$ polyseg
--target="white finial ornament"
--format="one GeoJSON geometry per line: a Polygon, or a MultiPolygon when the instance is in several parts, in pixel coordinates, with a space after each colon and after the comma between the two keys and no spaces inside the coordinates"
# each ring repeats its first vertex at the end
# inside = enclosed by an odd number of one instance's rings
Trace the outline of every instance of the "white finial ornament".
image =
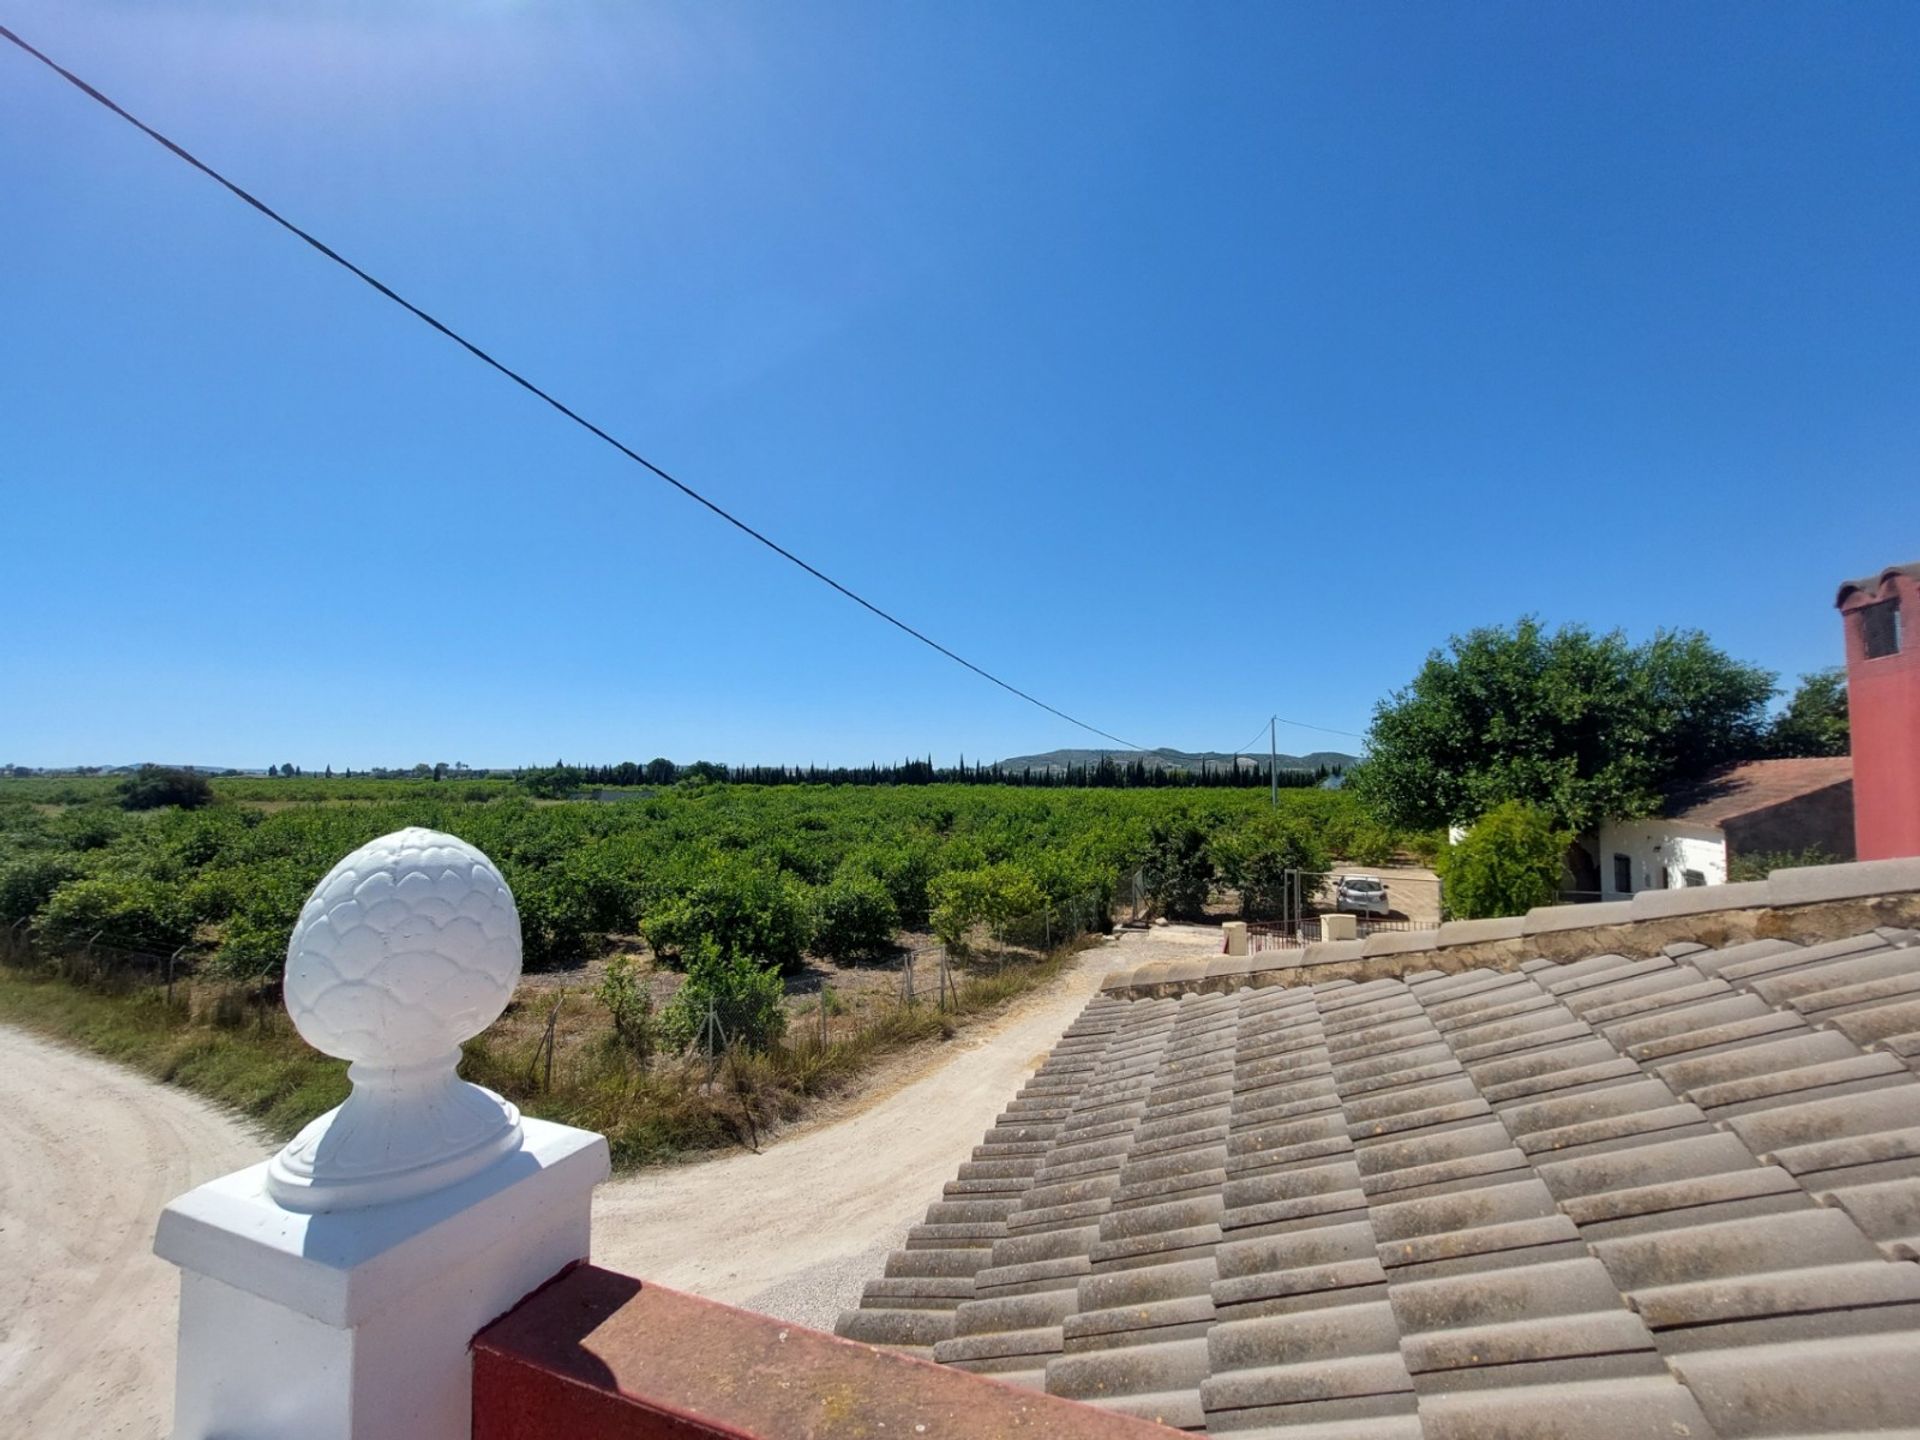
{"type": "Polygon", "coordinates": [[[267,1191],[282,1207],[303,1212],[332,1211],[410,1198],[459,1182],[521,1147],[519,1111],[496,1094],[457,1078],[460,1045],[496,1020],[510,1000],[521,971],[521,927],[511,891],[485,854],[453,836],[410,827],[373,841],[342,860],[317,886],[301,913],[290,941],[284,987],[288,1010],[302,1037],[325,1053],[349,1060],[353,1092],[344,1104],[308,1125],[269,1163],[267,1191]]]}

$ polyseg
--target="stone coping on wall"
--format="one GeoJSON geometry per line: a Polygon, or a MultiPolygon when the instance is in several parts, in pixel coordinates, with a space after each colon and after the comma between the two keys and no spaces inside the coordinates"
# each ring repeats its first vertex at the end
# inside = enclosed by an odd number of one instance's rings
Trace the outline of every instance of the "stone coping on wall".
{"type": "Polygon", "coordinates": [[[903,1440],[1155,1440],[1175,1433],[1153,1423],[823,1333],[583,1264],[571,1268],[479,1334],[473,1342],[473,1440],[903,1440]]]}
{"type": "Polygon", "coordinates": [[[1818,942],[1884,926],[1920,926],[1920,856],[1896,859],[1777,870],[1766,880],[1705,887],[1643,891],[1629,900],[1536,908],[1522,916],[1443,923],[1437,930],[1381,933],[1364,940],[1313,943],[1297,950],[1152,962],[1108,978],[1101,989],[1120,998],[1152,998],[1344,979],[1375,979],[1431,971],[1450,973],[1477,966],[1509,970],[1531,959],[1570,960],[1606,952],[1644,958],[1678,942],[1719,946],[1766,937],[1818,942]]]}

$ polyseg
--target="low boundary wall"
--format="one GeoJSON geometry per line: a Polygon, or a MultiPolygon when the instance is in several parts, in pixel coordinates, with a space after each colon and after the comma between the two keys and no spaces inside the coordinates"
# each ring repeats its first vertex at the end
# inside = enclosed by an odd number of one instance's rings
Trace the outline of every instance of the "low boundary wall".
{"type": "Polygon", "coordinates": [[[1514,969],[1533,958],[1563,961],[1610,953],[1641,959],[1680,941],[1715,947],[1772,937],[1814,943],[1885,927],[1920,928],[1920,857],[1775,871],[1767,880],[1687,889],[1645,891],[1625,901],[1537,908],[1523,916],[1443,923],[1438,930],[1377,934],[1365,940],[1312,943],[1301,950],[1152,963],[1111,977],[1101,989],[1120,998],[1152,998],[1349,979],[1366,980],[1433,971],[1451,973],[1473,968],[1514,969]]]}

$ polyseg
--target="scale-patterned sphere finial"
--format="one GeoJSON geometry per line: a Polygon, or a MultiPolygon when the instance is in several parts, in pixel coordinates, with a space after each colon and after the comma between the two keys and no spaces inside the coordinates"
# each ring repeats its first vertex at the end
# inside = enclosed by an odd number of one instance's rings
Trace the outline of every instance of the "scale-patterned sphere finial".
{"type": "Polygon", "coordinates": [[[288,1208],[309,1212],[341,1209],[411,1198],[457,1182],[516,1149],[522,1140],[519,1113],[498,1095],[457,1078],[460,1046],[498,1018],[512,997],[521,971],[521,931],[512,893],[495,865],[482,851],[452,835],[412,827],[376,839],[348,855],[321,880],[304,906],[289,943],[284,989],[288,1012],[301,1035],[319,1051],[349,1060],[353,1091],[346,1103],[308,1125],[268,1166],[268,1193],[288,1208]]]}
{"type": "Polygon", "coordinates": [[[414,826],[377,839],[348,855],[320,882],[303,908],[289,945],[285,987],[287,1005],[296,1028],[317,1049],[358,1063],[405,1066],[443,1054],[490,1026],[509,1002],[521,971],[521,929],[512,894],[499,872],[482,851],[452,836],[414,826]]]}

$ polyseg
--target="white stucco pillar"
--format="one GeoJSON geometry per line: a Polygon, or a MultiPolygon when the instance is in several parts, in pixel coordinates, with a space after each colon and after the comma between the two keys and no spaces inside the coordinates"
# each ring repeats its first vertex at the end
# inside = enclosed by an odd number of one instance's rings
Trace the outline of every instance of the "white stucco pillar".
{"type": "Polygon", "coordinates": [[[448,835],[413,828],[372,842],[336,865],[307,901],[290,943],[284,992],[298,1031],[317,1048],[350,1061],[350,1099],[309,1126],[272,1159],[179,1196],[161,1215],[154,1249],[182,1270],[174,1440],[465,1440],[471,1429],[471,1336],[589,1250],[591,1190],[608,1174],[608,1149],[601,1135],[524,1118],[498,1095],[458,1079],[459,1046],[498,1018],[520,975],[520,926],[509,888],[482,852],[448,835]]]}
{"type": "Polygon", "coordinates": [[[1351,914],[1330,912],[1320,916],[1321,940],[1326,941],[1351,940],[1357,938],[1357,918],[1351,914]]]}

